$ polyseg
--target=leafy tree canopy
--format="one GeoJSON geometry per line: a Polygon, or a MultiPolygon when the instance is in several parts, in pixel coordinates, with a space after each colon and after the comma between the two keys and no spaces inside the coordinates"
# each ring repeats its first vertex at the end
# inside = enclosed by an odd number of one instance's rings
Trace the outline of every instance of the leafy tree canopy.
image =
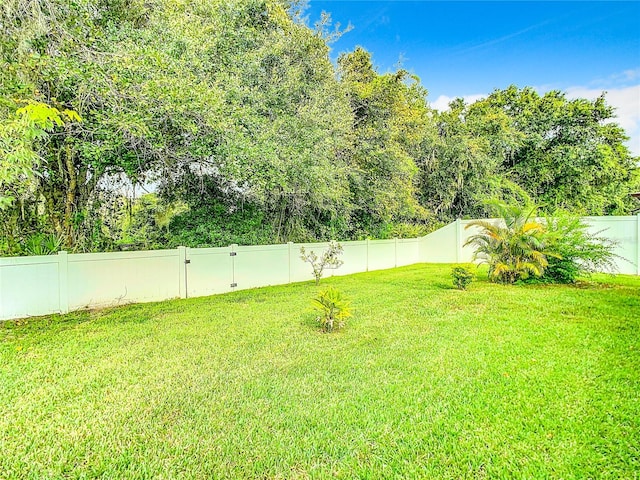
{"type": "Polygon", "coordinates": [[[110,249],[130,240],[150,248],[186,243],[193,245],[217,245],[231,241],[280,242],[290,240],[343,239],[416,234],[457,217],[481,217],[488,213],[483,202],[488,197],[567,208],[588,214],[625,213],[630,207],[627,192],[638,187],[637,167],[623,143],[625,137],[604,97],[593,101],[568,99],[560,91],[541,95],[529,88],[508,87],[470,105],[456,99],[447,113],[430,110],[421,81],[404,70],[380,74],[363,48],[341,55],[335,67],[330,61],[328,43],[341,32],[331,29],[327,15],[313,29],[304,24],[302,3],[279,0],[197,0],[191,3],[180,0],[7,0],[0,10],[0,225],[0,253],[17,255],[46,235],[50,244],[78,251],[110,249]],[[124,198],[132,186],[151,186],[158,197],[133,200],[124,198]],[[162,213],[163,222],[152,220],[162,213]]]}

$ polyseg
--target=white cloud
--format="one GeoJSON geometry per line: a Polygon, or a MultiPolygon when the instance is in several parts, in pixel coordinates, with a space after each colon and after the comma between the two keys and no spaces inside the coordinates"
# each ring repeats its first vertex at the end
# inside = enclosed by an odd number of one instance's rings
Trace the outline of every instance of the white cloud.
{"type": "MultiPolygon", "coordinates": [[[[434,109],[440,111],[444,111],[449,109],[449,103],[459,97],[451,97],[444,95],[440,95],[434,102],[430,102],[430,106],[434,109]]],[[[466,95],[462,96],[467,104],[472,103],[482,98],[488,97],[486,94],[474,94],[470,95],[466,95]]]]}
{"type": "MultiPolygon", "coordinates": [[[[640,84],[622,88],[613,88],[606,90],[605,97],[607,104],[615,108],[616,121],[626,132],[630,139],[627,144],[634,156],[640,156],[640,84]]],[[[572,99],[577,98],[586,98],[592,100],[598,97],[602,94],[603,90],[583,87],[572,87],[566,90],[567,97],[572,99]]]]}
{"type": "Polygon", "coordinates": [[[635,68],[637,69],[633,69],[625,70],[619,77],[624,81],[634,81],[640,78],[640,68],[635,68]]]}
{"type": "Polygon", "coordinates": [[[629,84],[637,81],[640,77],[640,67],[638,68],[628,69],[618,73],[613,74],[605,78],[597,79],[589,83],[590,85],[604,88],[611,87],[618,87],[618,88],[630,86],[629,84]]]}

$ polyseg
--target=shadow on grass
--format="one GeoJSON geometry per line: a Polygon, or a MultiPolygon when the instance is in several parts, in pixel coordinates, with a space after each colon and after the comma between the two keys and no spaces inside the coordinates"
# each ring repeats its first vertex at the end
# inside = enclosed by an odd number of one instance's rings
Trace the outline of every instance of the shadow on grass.
{"type": "Polygon", "coordinates": [[[318,320],[318,314],[314,312],[304,313],[300,322],[300,325],[305,327],[313,331],[322,332],[320,324],[318,320]]]}
{"type": "Polygon", "coordinates": [[[30,317],[10,320],[0,321],[0,340],[4,334],[11,332],[25,334],[40,331],[45,329],[49,332],[59,331],[75,327],[75,326],[86,323],[92,320],[95,316],[93,311],[86,310],[82,310],[66,314],[55,314],[51,315],[30,317]]]}
{"type": "Polygon", "coordinates": [[[162,315],[182,312],[185,308],[189,308],[187,302],[178,302],[174,299],[160,302],[116,305],[102,307],[81,309],[64,314],[54,314],[43,316],[36,316],[12,320],[0,321],[0,339],[3,332],[10,331],[24,333],[41,332],[54,333],[74,328],[80,325],[90,323],[101,324],[144,323],[155,319],[162,315]]]}

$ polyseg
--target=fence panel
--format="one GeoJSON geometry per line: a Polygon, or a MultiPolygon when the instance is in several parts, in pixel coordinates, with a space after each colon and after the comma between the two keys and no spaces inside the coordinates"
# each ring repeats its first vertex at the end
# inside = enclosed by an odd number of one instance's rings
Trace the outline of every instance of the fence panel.
{"type": "Polygon", "coordinates": [[[396,241],[392,239],[393,240],[369,240],[369,271],[393,268],[396,266],[396,241]]]}
{"type": "Polygon", "coordinates": [[[158,250],[152,251],[76,254],[68,256],[68,302],[70,310],[93,306],[104,306],[135,302],[156,301],[180,297],[178,250],[158,250]]]}
{"type": "Polygon", "coordinates": [[[617,268],[619,273],[640,275],[640,244],[638,236],[640,229],[640,216],[599,217],[582,217],[590,226],[589,231],[599,236],[609,238],[618,244],[613,252],[620,257],[616,261],[617,268]]]}
{"type": "Polygon", "coordinates": [[[404,266],[414,264],[420,262],[420,251],[419,253],[420,244],[418,238],[412,238],[408,239],[397,239],[396,260],[396,266],[404,266]]]}
{"type": "Polygon", "coordinates": [[[338,276],[346,275],[355,273],[366,272],[368,269],[368,241],[353,241],[351,242],[342,242],[343,249],[343,253],[340,259],[344,261],[344,264],[337,269],[327,272],[328,276],[332,274],[338,276]]]}
{"type": "Polygon", "coordinates": [[[457,231],[458,227],[455,221],[443,227],[436,231],[431,233],[420,239],[420,260],[425,263],[453,263],[458,262],[457,247],[459,243],[457,237],[457,231]]]}
{"type": "Polygon", "coordinates": [[[59,293],[59,256],[34,256],[31,257],[0,258],[0,320],[48,314],[61,311],[59,293]]]}
{"type": "Polygon", "coordinates": [[[231,286],[234,281],[233,272],[233,262],[235,257],[231,256],[234,247],[220,247],[218,248],[188,248],[186,254],[187,259],[189,262],[186,266],[186,291],[188,297],[196,297],[229,292],[233,290],[231,286]]]}
{"type": "MultiPolygon", "coordinates": [[[[318,243],[212,248],[179,248],[175,250],[80,254],[67,255],[64,251],[55,256],[0,258],[0,320],[68,311],[74,309],[132,302],[154,301],[186,296],[193,297],[228,292],[232,290],[313,280],[312,266],[300,259],[300,246],[321,256],[329,243],[318,243]]],[[[479,230],[465,228],[472,220],[458,220],[422,238],[342,242],[344,263],[338,270],[327,270],[323,276],[343,275],[423,262],[432,263],[451,263],[472,261],[473,247],[462,247],[467,239],[479,230]]],[[[640,215],[625,217],[584,217],[591,231],[618,242],[616,253],[622,258],[617,263],[619,273],[640,275],[640,215]]]]}
{"type": "Polygon", "coordinates": [[[272,285],[276,285],[285,284],[289,282],[290,275],[289,270],[289,244],[282,245],[244,246],[234,247],[236,255],[234,258],[234,283],[237,284],[237,289],[241,289],[272,285]]]}

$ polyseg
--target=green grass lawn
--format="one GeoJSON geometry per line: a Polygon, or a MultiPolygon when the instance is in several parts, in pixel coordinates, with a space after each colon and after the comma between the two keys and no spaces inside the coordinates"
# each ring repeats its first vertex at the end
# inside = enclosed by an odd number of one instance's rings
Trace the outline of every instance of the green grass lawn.
{"type": "Polygon", "coordinates": [[[498,286],[482,278],[465,291],[451,289],[450,266],[420,265],[321,281],[339,288],[352,299],[354,316],[344,330],[325,335],[316,328],[309,300],[318,290],[311,282],[201,298],[130,306],[0,324],[0,478],[421,478],[480,478],[640,478],[640,278],[600,276],[581,286],[498,286]]]}

